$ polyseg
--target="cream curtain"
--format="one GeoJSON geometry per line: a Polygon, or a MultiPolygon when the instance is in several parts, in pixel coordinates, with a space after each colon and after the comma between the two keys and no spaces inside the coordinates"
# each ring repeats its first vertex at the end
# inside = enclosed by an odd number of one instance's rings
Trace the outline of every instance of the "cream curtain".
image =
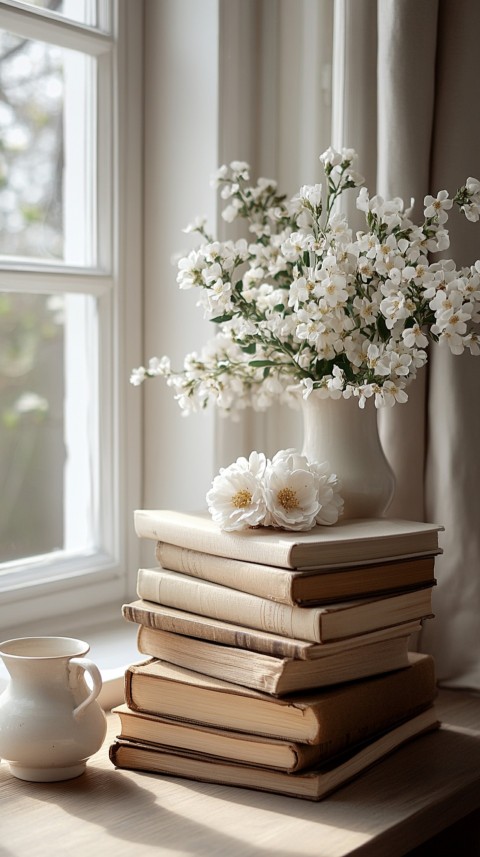
{"type": "MultiPolygon", "coordinates": [[[[478,498],[480,478],[479,455],[480,423],[480,361],[468,355],[454,357],[438,346],[432,347],[426,373],[410,390],[410,403],[380,415],[381,433],[387,454],[396,472],[399,490],[390,513],[442,523],[446,529],[442,536],[443,556],[437,559],[437,587],[434,594],[435,621],[426,622],[419,646],[435,655],[438,679],[446,686],[480,689],[480,504],[478,498]]],[[[371,20],[377,19],[377,116],[375,121],[377,157],[377,191],[386,196],[416,197],[415,211],[420,213],[424,194],[446,188],[452,193],[470,176],[480,176],[480,115],[478,109],[477,35],[480,30],[480,4],[475,0],[378,0],[377,9],[370,8],[371,20]]],[[[448,222],[452,246],[444,254],[462,264],[470,264],[480,257],[480,229],[455,211],[448,222]]]]}
{"type": "MultiPolygon", "coordinates": [[[[445,188],[453,193],[470,174],[480,178],[480,115],[477,105],[477,38],[480,31],[480,2],[471,0],[333,0],[334,59],[331,135],[326,144],[322,137],[326,125],[324,104],[320,109],[317,74],[325,76],[329,62],[324,36],[330,32],[331,0],[266,0],[244,3],[222,5],[223,14],[237,10],[242,29],[233,21],[232,34],[243,33],[242,51],[255,44],[262,49],[251,52],[250,78],[257,82],[246,99],[241,76],[236,86],[223,84],[223,118],[233,112],[238,122],[223,122],[221,161],[237,156],[250,160],[261,174],[274,175],[291,194],[302,184],[317,180],[308,156],[311,148],[318,154],[329,144],[354,147],[360,155],[359,169],[366,177],[368,187],[385,196],[402,196],[407,204],[415,197],[415,217],[421,217],[424,195],[445,188]],[[302,146],[308,135],[309,147],[302,146]]],[[[434,595],[435,621],[426,623],[420,646],[435,655],[438,678],[444,685],[480,688],[480,505],[477,499],[480,476],[478,445],[480,434],[480,358],[453,357],[434,346],[426,369],[409,390],[409,402],[379,415],[382,442],[397,476],[397,491],[390,515],[442,523],[444,555],[437,560],[438,585],[434,595]]],[[[219,465],[255,448],[269,452],[295,443],[296,424],[276,412],[266,415],[246,414],[239,427],[217,421],[216,450],[219,465]]],[[[466,265],[480,258],[480,224],[469,224],[457,210],[450,217],[451,248],[446,254],[466,265]]],[[[352,201],[348,214],[354,225],[363,223],[352,201]]]]}

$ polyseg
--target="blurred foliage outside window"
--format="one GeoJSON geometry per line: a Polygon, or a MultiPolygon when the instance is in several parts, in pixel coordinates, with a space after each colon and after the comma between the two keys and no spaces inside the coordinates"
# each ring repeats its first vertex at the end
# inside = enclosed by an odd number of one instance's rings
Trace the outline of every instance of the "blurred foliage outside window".
{"type": "MultiPolygon", "coordinates": [[[[0,508],[0,564],[64,548],[64,477],[65,455],[64,422],[65,372],[64,295],[0,291],[0,481],[2,492],[0,508]]],[[[0,262],[21,267],[26,263],[58,264],[65,261],[64,209],[66,152],[65,147],[65,51],[52,44],[22,38],[0,29],[0,262]]],[[[36,4],[62,13],[65,4],[56,0],[36,4]]],[[[78,11],[92,5],[78,0],[76,7],[78,11]]]]}

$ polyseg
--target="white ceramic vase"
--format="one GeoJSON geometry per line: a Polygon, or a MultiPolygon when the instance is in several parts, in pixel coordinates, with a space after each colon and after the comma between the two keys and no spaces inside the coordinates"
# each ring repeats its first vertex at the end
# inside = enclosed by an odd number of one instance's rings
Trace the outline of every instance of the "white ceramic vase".
{"type": "Polygon", "coordinates": [[[364,409],[360,408],[356,398],[344,399],[322,398],[315,390],[302,402],[304,435],[303,454],[312,462],[328,462],[331,471],[336,473],[341,483],[340,493],[344,499],[344,518],[367,518],[384,516],[393,497],[395,486],[395,478],[381,446],[377,422],[377,411],[372,402],[367,402],[364,409]]]}
{"type": "Polygon", "coordinates": [[[88,644],[80,640],[63,637],[25,637],[6,641],[0,644],[0,654],[10,675],[9,684],[0,697],[0,757],[8,761],[11,773],[19,779],[41,782],[67,780],[84,773],[87,759],[101,747],[106,734],[106,717],[97,700],[102,684],[100,673],[95,664],[84,656],[89,650],[88,644]],[[86,685],[85,672],[90,674],[92,690],[86,685]]]}

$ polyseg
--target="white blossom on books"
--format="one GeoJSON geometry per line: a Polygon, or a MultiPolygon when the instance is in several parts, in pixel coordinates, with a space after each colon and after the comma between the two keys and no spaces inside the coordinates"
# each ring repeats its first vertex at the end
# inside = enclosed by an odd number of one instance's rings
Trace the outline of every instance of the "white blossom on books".
{"type": "Polygon", "coordinates": [[[248,459],[241,457],[227,467],[221,468],[206,496],[208,509],[214,521],[225,531],[233,531],[248,527],[265,526],[297,531],[310,529],[317,524],[328,525],[336,524],[343,510],[343,500],[340,494],[337,477],[329,471],[328,464],[309,463],[306,457],[291,449],[279,451],[270,461],[263,453],[252,452],[248,459]]]}
{"type": "Polygon", "coordinates": [[[325,183],[302,187],[290,201],[278,191],[275,181],[264,178],[250,184],[248,163],[235,161],[216,172],[215,183],[226,203],[222,215],[227,222],[246,220],[252,239],[217,241],[209,233],[204,219],[199,218],[185,231],[199,234],[202,243],[179,261],[177,279],[180,289],[199,289],[199,304],[218,331],[200,352],[187,354],[181,371],[173,371],[168,357],[150,359],[149,366],[133,370],[130,381],[137,386],[147,377],[162,376],[172,388],[184,415],[213,403],[224,413],[236,414],[247,405],[262,411],[276,400],[299,401],[299,391],[306,397],[314,390],[332,398],[357,397],[362,408],[370,397],[378,408],[407,400],[406,388],[427,361],[427,345],[433,341],[449,348],[453,354],[480,354],[480,261],[460,269],[452,259],[431,260],[432,255],[449,248],[448,215],[455,203],[471,222],[480,219],[480,181],[471,177],[451,198],[446,190],[424,197],[424,221],[415,225],[400,198],[385,200],[360,187],[356,205],[365,214],[366,228],[354,234],[336,204],[344,191],[362,186],[364,180],[353,168],[357,155],[349,148],[339,152],[330,148],[320,157],[325,183]]]}

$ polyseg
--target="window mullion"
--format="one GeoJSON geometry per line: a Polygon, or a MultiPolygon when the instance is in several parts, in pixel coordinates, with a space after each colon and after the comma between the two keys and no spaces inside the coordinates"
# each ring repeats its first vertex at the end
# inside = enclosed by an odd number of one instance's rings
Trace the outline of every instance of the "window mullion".
{"type": "Polygon", "coordinates": [[[49,42],[73,50],[79,50],[94,56],[99,56],[111,50],[112,46],[112,37],[106,34],[98,32],[86,26],[64,19],[60,19],[55,15],[49,15],[47,10],[39,10],[26,4],[9,3],[8,0],[0,0],[0,27],[22,37],[49,42]]]}
{"type": "Polygon", "coordinates": [[[6,292],[28,292],[36,294],[62,294],[66,292],[87,294],[96,297],[100,297],[112,290],[114,286],[114,281],[112,276],[99,273],[93,273],[77,270],[64,269],[55,271],[49,270],[4,269],[0,269],[0,290],[6,292]]]}

